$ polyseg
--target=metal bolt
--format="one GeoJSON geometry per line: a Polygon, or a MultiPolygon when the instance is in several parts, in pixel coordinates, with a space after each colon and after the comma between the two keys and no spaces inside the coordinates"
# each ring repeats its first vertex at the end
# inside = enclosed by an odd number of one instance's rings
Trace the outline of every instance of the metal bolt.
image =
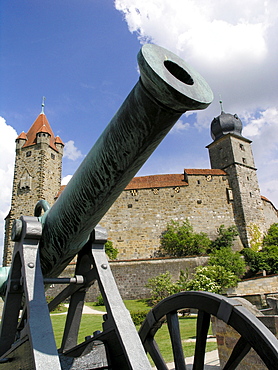
{"type": "Polygon", "coordinates": [[[18,219],[17,219],[13,221],[11,236],[12,241],[19,241],[21,238],[23,226],[23,224],[22,220],[18,219]]]}
{"type": "Polygon", "coordinates": [[[90,334],[89,336],[85,336],[85,341],[87,341],[91,339],[92,337],[90,334]]]}
{"type": "Polygon", "coordinates": [[[106,264],[102,264],[101,266],[103,269],[107,269],[108,266],[106,264]]]}
{"type": "Polygon", "coordinates": [[[30,262],[29,264],[28,262],[28,267],[30,268],[34,268],[34,263],[30,262]]]}
{"type": "Polygon", "coordinates": [[[13,286],[13,290],[16,291],[18,291],[19,287],[19,285],[18,284],[14,284],[13,286]]]}

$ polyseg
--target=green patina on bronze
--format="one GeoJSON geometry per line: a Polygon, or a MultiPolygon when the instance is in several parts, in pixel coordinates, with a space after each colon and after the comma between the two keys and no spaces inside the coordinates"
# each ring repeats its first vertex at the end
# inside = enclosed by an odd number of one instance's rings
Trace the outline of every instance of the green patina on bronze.
{"type": "Polygon", "coordinates": [[[54,277],[59,275],[67,265],[82,248],[94,228],[138,171],[183,113],[189,110],[205,109],[213,100],[213,94],[204,79],[181,59],[169,51],[155,45],[148,44],[143,46],[138,55],[138,61],[141,77],[116,114],[86,157],[57,201],[42,219],[43,225],[43,231],[40,246],[41,265],[45,277],[54,277]]]}

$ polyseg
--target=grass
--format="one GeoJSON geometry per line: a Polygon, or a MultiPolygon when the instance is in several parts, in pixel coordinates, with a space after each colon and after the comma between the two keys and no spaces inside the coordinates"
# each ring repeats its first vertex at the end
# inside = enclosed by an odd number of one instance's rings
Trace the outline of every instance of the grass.
{"type": "MultiPolygon", "coordinates": [[[[179,322],[183,348],[185,356],[189,357],[194,355],[195,346],[195,342],[187,342],[187,340],[195,337],[197,316],[188,316],[186,317],[180,317],[179,322]]],[[[97,330],[102,330],[102,324],[103,320],[102,315],[83,314],[79,334],[78,343],[84,341],[85,336],[90,335],[97,330]]],[[[156,334],[155,339],[166,362],[173,362],[172,348],[167,327],[167,324],[163,324],[156,334]]],[[[59,348],[61,343],[64,326],[66,318],[66,315],[51,315],[51,319],[53,324],[53,328],[57,346],[59,348]]],[[[142,300],[129,300],[124,302],[127,308],[131,311],[141,311],[151,309],[147,305],[146,301],[142,300]]],[[[208,342],[206,351],[211,351],[217,348],[216,342],[208,342]]],[[[100,311],[105,311],[105,306],[96,306],[92,303],[85,303],[89,306],[100,311]]],[[[136,330],[140,330],[138,326],[136,330]]],[[[211,329],[208,333],[211,334],[211,329]]]]}
{"type": "MultiPolygon", "coordinates": [[[[122,300],[129,311],[145,311],[147,312],[152,308],[147,304],[147,300],[142,299],[138,300],[122,300]]],[[[94,303],[96,302],[86,302],[86,305],[96,310],[103,311],[105,312],[106,310],[105,306],[98,306],[94,303]]]]}
{"type": "MultiPolygon", "coordinates": [[[[103,320],[102,315],[83,314],[82,317],[79,333],[78,342],[79,343],[83,342],[86,336],[91,335],[97,330],[102,330],[102,324],[103,320]]],[[[51,319],[53,327],[54,334],[56,342],[57,348],[59,348],[61,344],[64,327],[66,319],[66,315],[51,315],[51,319]]]]}

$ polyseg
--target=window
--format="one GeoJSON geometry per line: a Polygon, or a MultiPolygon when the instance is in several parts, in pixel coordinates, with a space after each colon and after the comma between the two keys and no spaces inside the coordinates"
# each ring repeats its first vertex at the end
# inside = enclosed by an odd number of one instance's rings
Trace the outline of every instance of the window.
{"type": "Polygon", "coordinates": [[[233,196],[233,192],[232,189],[228,188],[227,189],[227,193],[228,203],[229,203],[234,200],[233,196]]]}
{"type": "Polygon", "coordinates": [[[26,153],[26,157],[30,157],[31,155],[31,151],[27,151],[26,153]]]}
{"type": "Polygon", "coordinates": [[[247,163],[246,158],[242,158],[242,161],[245,165],[247,163]]]}
{"type": "Polygon", "coordinates": [[[51,159],[55,160],[55,156],[52,152],[51,155],[51,159]]]}
{"type": "Polygon", "coordinates": [[[239,146],[242,151],[245,151],[244,145],[240,143],[239,146]]]}

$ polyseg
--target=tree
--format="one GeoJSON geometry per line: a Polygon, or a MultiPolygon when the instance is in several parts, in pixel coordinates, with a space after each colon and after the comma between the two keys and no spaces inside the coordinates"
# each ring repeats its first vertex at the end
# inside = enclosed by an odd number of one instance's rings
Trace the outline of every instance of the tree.
{"type": "Polygon", "coordinates": [[[211,250],[223,248],[221,247],[229,247],[231,248],[235,239],[235,238],[238,234],[238,232],[236,226],[231,226],[227,228],[226,229],[224,225],[220,225],[219,229],[217,230],[218,234],[218,236],[211,244],[211,250]]]}
{"type": "Polygon", "coordinates": [[[217,249],[213,251],[210,255],[209,262],[207,263],[211,266],[221,266],[235,274],[237,277],[241,277],[246,271],[246,263],[244,259],[240,253],[238,252],[233,252],[231,248],[223,247],[221,249],[217,249]]]}
{"type": "Polygon", "coordinates": [[[182,224],[176,221],[172,220],[167,226],[166,231],[162,233],[161,238],[161,248],[160,250],[161,254],[165,253],[171,256],[179,256],[198,255],[206,252],[209,247],[211,242],[205,233],[194,233],[193,228],[188,220],[182,222],[182,224]]]}
{"type": "Polygon", "coordinates": [[[259,271],[259,254],[255,251],[250,248],[244,248],[240,253],[243,255],[246,263],[249,267],[251,272],[255,273],[259,271]]]}
{"type": "Polygon", "coordinates": [[[268,230],[268,231],[263,240],[263,245],[266,246],[274,245],[278,245],[278,223],[273,223],[275,224],[272,224],[268,230]]]}
{"type": "Polygon", "coordinates": [[[261,250],[259,252],[255,252],[248,248],[246,248],[241,252],[244,256],[246,262],[250,269],[253,273],[257,273],[264,270],[269,274],[273,274],[278,273],[278,245],[269,245],[271,246],[266,246],[261,250]]]}

